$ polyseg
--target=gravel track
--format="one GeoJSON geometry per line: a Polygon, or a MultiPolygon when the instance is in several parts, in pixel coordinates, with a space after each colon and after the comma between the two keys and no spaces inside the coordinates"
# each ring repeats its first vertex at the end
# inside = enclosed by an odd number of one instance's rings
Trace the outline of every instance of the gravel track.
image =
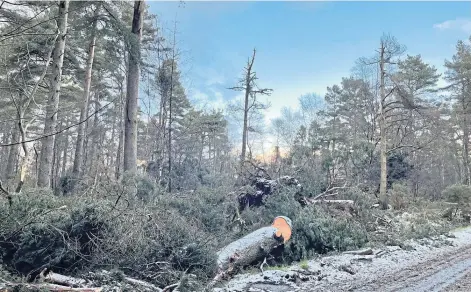
{"type": "Polygon", "coordinates": [[[385,292],[454,292],[471,291],[471,226],[451,232],[451,237],[442,236],[433,240],[408,241],[409,248],[405,250],[398,247],[386,247],[379,250],[374,250],[375,256],[359,256],[343,254],[319,258],[309,261],[307,270],[312,275],[308,277],[303,277],[306,273],[306,267],[292,266],[283,270],[265,271],[263,275],[260,273],[239,275],[216,291],[226,292],[233,291],[273,292],[291,291],[302,292],[374,292],[378,291],[385,292]],[[377,253],[381,251],[381,256],[377,253]]]}

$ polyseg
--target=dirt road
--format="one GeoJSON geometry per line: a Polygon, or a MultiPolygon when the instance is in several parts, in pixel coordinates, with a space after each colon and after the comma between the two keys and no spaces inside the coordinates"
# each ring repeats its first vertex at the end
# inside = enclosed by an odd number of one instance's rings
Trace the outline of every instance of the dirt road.
{"type": "Polygon", "coordinates": [[[368,292],[372,291],[397,292],[435,292],[444,291],[448,292],[455,291],[471,291],[471,241],[470,246],[466,246],[450,253],[445,254],[439,258],[426,261],[417,265],[406,267],[396,273],[367,282],[361,282],[354,284],[348,284],[342,287],[337,286],[336,291],[361,291],[368,292]]]}
{"type": "Polygon", "coordinates": [[[308,262],[308,267],[292,266],[287,269],[266,271],[263,274],[259,273],[239,275],[218,291],[239,291],[280,292],[284,291],[309,292],[374,292],[378,291],[385,292],[449,292],[454,291],[458,292],[471,291],[471,227],[452,232],[450,237],[443,236],[433,240],[411,241],[408,249],[402,249],[396,246],[384,247],[374,251],[374,255],[368,256],[359,256],[343,254],[315,259],[308,262]],[[301,276],[309,273],[313,275],[308,277],[301,276]]]}

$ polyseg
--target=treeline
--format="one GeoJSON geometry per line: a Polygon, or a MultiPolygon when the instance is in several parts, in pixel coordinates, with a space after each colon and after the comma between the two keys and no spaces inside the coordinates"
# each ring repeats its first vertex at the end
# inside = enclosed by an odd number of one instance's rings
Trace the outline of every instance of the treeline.
{"type": "Polygon", "coordinates": [[[169,189],[184,187],[192,188],[199,183],[212,183],[211,175],[226,167],[229,151],[226,123],[221,111],[199,111],[191,105],[181,82],[181,75],[178,68],[179,52],[175,45],[175,35],[165,37],[155,15],[150,14],[144,1],[129,2],[121,1],[68,1],[16,2],[2,1],[0,12],[0,42],[2,46],[0,77],[0,101],[1,105],[0,138],[1,143],[0,162],[1,179],[13,190],[25,182],[30,186],[49,187],[70,187],[72,181],[93,181],[104,178],[119,178],[125,170],[137,171],[138,161],[144,161],[160,184],[169,189]]]}
{"type": "MultiPolygon", "coordinates": [[[[459,41],[456,47],[456,53],[443,63],[447,71],[442,76],[435,67],[425,62],[420,55],[408,55],[405,48],[392,36],[384,35],[378,44],[378,48],[371,58],[359,58],[350,77],[343,78],[339,84],[328,87],[324,98],[314,95],[307,95],[300,98],[300,110],[285,108],[281,116],[273,121],[273,131],[281,145],[290,149],[289,154],[280,160],[280,166],[288,165],[307,180],[311,177],[318,191],[333,188],[355,186],[376,194],[386,203],[388,190],[396,183],[404,184],[412,196],[438,200],[445,187],[455,184],[470,185],[469,138],[471,90],[469,86],[470,82],[471,48],[465,41],[459,41]],[[439,87],[440,78],[448,85],[439,87]]],[[[287,172],[286,168],[281,167],[280,172],[287,172]]]]}
{"type": "MultiPolygon", "coordinates": [[[[1,105],[0,138],[0,178],[9,189],[20,191],[24,182],[29,186],[50,187],[67,192],[79,182],[88,185],[99,180],[119,179],[125,171],[135,172],[143,167],[164,190],[193,189],[201,185],[215,186],[241,181],[233,178],[242,176],[248,161],[255,162],[256,139],[265,139],[261,118],[267,106],[259,97],[272,93],[271,89],[258,87],[258,78],[253,67],[256,54],[255,50],[244,68],[241,79],[231,89],[243,92],[244,99],[231,102],[226,114],[220,111],[201,111],[191,104],[181,80],[179,65],[180,54],[176,45],[175,32],[165,36],[155,16],[150,14],[144,1],[128,2],[103,1],[17,2],[2,1],[0,12],[0,42],[2,46],[0,73],[0,101],[1,105]],[[241,120],[242,144],[231,145],[228,138],[228,119],[231,114],[241,120]]],[[[407,55],[406,49],[393,36],[383,35],[369,58],[360,58],[354,67],[353,73],[328,89],[324,98],[311,93],[300,98],[300,110],[284,109],[280,117],[272,121],[271,130],[277,141],[273,159],[265,162],[265,169],[278,175],[291,175],[303,180],[313,195],[333,188],[357,187],[377,194],[386,207],[388,191],[396,181],[404,183],[415,196],[438,198],[446,187],[453,184],[470,184],[470,115],[471,47],[464,41],[458,42],[455,55],[445,62],[446,73],[442,75],[419,56],[407,55]],[[448,85],[442,89],[437,85],[442,78],[448,85]]]]}

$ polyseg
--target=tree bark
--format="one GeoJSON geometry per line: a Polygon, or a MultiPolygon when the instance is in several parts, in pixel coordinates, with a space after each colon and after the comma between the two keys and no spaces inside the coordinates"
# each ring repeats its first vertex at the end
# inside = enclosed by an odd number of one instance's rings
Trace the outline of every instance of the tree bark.
{"type": "Polygon", "coordinates": [[[381,203],[385,206],[387,206],[387,144],[386,129],[387,129],[385,113],[385,98],[386,100],[385,91],[385,59],[384,61],[385,46],[382,40],[380,51],[380,100],[380,126],[380,166],[381,170],[380,175],[380,197],[381,203]]]}
{"type": "MultiPolygon", "coordinates": [[[[467,117],[468,113],[467,107],[467,103],[464,96],[462,98],[462,109],[463,113],[462,116],[463,116],[462,120],[463,140],[463,150],[462,158],[463,156],[464,184],[468,186],[471,182],[471,177],[470,179],[471,174],[469,158],[469,149],[470,137],[468,121],[467,117]]],[[[463,84],[463,94],[466,94],[466,88],[463,84]]]]}
{"type": "Polygon", "coordinates": [[[239,271],[240,268],[251,264],[266,257],[272,250],[288,241],[291,237],[292,223],[290,219],[284,216],[280,216],[275,218],[271,226],[261,228],[228,245],[219,251],[217,255],[218,273],[214,279],[208,284],[207,288],[211,288],[224,278],[230,277],[239,271]]]}
{"type": "Polygon", "coordinates": [[[57,114],[59,103],[61,84],[62,69],[64,56],[67,28],[68,11],[69,5],[69,0],[59,1],[59,14],[57,19],[59,27],[59,36],[55,44],[53,59],[53,70],[52,74],[53,78],[52,83],[51,90],[47,104],[44,131],[45,136],[42,140],[39,167],[38,179],[37,183],[38,187],[49,187],[51,178],[53,149],[55,137],[53,133],[56,129],[57,119],[57,114]]]}
{"type": "MultiPolygon", "coordinates": [[[[63,176],[66,174],[66,170],[68,159],[67,155],[68,157],[69,139],[68,133],[67,130],[64,134],[64,139],[63,154],[61,170],[61,175],[63,176]]],[[[67,127],[69,126],[69,122],[67,119],[66,122],[65,126],[67,127]]]]}
{"type": "MultiPolygon", "coordinates": [[[[94,59],[95,51],[96,38],[97,20],[97,15],[99,12],[100,7],[97,7],[94,13],[94,17],[92,25],[91,38],[88,51],[88,54],[85,72],[84,85],[84,91],[81,109],[80,114],[80,122],[86,119],[89,101],[91,81],[92,71],[94,59]]],[[[84,145],[85,123],[80,123],[78,127],[77,134],[76,146],[74,160],[73,169],[72,173],[76,176],[80,175],[82,170],[83,162],[83,149],[84,145]]]]}
{"type": "Polygon", "coordinates": [[[242,238],[231,243],[217,252],[218,260],[217,260],[219,272],[210,286],[214,284],[222,278],[230,275],[238,271],[239,268],[249,265],[261,259],[269,254],[272,250],[288,241],[291,236],[292,223],[290,219],[286,217],[281,216],[276,217],[272,225],[267,227],[263,227],[247,235],[242,238]]]}
{"type": "Polygon", "coordinates": [[[125,114],[124,151],[124,171],[136,172],[137,168],[136,164],[137,158],[137,113],[139,90],[140,64],[140,45],[142,33],[142,21],[144,6],[144,1],[134,1],[134,11],[132,25],[132,33],[135,37],[131,40],[131,47],[129,53],[129,63],[127,81],[127,88],[125,114]]]}
{"type": "MultiPolygon", "coordinates": [[[[60,157],[59,151],[59,147],[60,137],[59,135],[58,139],[55,139],[53,148],[52,161],[51,180],[51,188],[55,188],[57,183],[56,180],[56,174],[58,167],[59,169],[58,160],[59,160],[58,157],[60,157]]],[[[63,126],[59,127],[62,128],[62,127],[63,126]]]]}
{"type": "Polygon", "coordinates": [[[123,123],[124,118],[123,105],[124,100],[123,99],[123,94],[121,86],[120,89],[120,94],[121,96],[119,106],[119,114],[118,135],[118,142],[116,160],[116,165],[115,176],[117,180],[120,176],[122,169],[123,159],[122,155],[123,151],[124,137],[124,127],[123,123]]]}
{"type": "Polygon", "coordinates": [[[246,69],[247,70],[246,74],[245,87],[244,110],[243,126],[242,145],[240,160],[241,170],[244,163],[246,156],[247,141],[248,131],[248,124],[249,102],[249,98],[252,91],[251,84],[251,78],[252,68],[254,61],[256,52],[254,48],[252,57],[246,69]]]}
{"type": "MultiPolygon", "coordinates": [[[[7,179],[11,179],[15,177],[15,167],[17,162],[19,151],[19,145],[14,145],[10,147],[10,151],[9,151],[7,163],[5,171],[5,178],[7,179]]],[[[18,128],[14,127],[11,132],[11,142],[16,144],[19,140],[19,135],[18,128]]]]}
{"type": "MultiPolygon", "coordinates": [[[[91,133],[88,138],[90,146],[89,148],[89,152],[87,156],[87,161],[88,175],[93,177],[95,173],[95,167],[98,163],[97,158],[97,154],[99,146],[99,135],[100,137],[99,128],[99,119],[98,115],[94,115],[94,118],[91,133]]],[[[95,92],[94,97],[94,109],[95,113],[100,107],[99,98],[99,92],[95,92]]]]}

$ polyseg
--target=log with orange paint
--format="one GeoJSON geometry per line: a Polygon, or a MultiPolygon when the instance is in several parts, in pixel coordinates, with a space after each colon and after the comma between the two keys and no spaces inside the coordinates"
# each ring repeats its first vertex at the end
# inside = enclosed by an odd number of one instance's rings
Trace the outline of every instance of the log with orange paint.
{"type": "Polygon", "coordinates": [[[219,272],[217,278],[236,273],[239,268],[250,265],[259,260],[261,260],[277,247],[285,243],[291,238],[292,232],[292,221],[288,217],[282,216],[277,216],[270,226],[263,227],[229,244],[218,252],[218,262],[219,272]]]}

